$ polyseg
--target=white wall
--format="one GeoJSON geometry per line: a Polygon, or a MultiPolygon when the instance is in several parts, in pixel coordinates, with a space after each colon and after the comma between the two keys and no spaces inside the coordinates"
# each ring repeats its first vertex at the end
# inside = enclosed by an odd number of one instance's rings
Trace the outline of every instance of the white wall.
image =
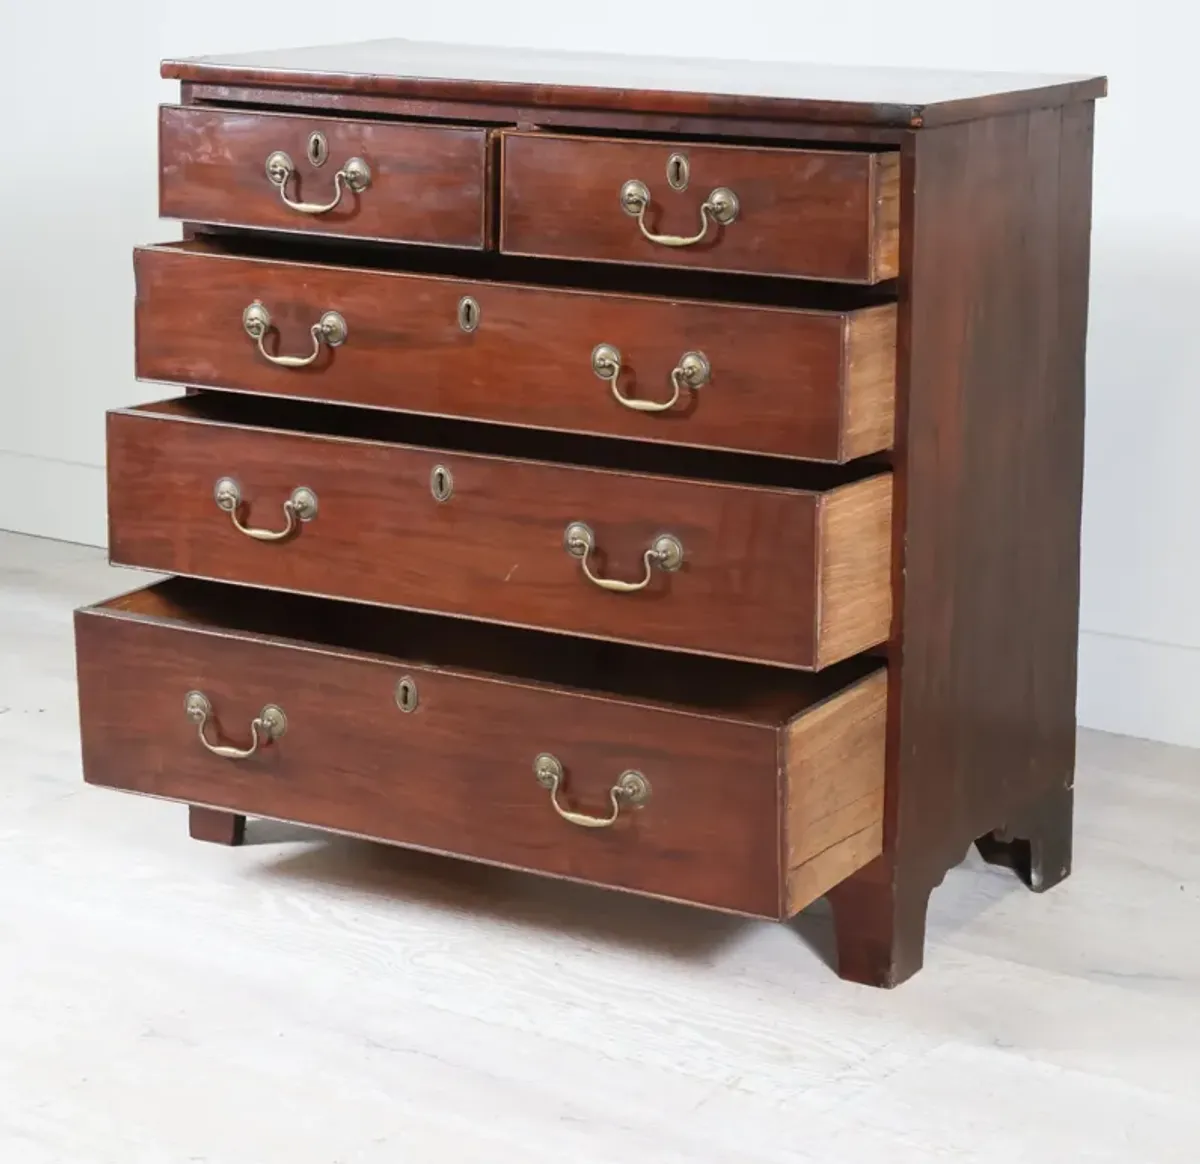
{"type": "Polygon", "coordinates": [[[890,0],[861,0],[844,5],[783,0],[662,0],[646,6],[533,0],[510,4],[463,0],[437,5],[311,0],[174,0],[4,1],[6,42],[0,156],[0,527],[99,544],[103,541],[103,410],[157,394],[132,381],[132,245],[178,235],[174,225],[156,221],[155,110],[176,88],[156,77],[159,58],[376,36],[760,59],[1108,73],[1112,92],[1098,116],[1080,686],[1080,720],[1093,726],[1200,746],[1200,527],[1194,434],[1200,430],[1200,334],[1194,321],[1200,281],[1200,181],[1190,119],[1194,48],[1177,22],[1178,0],[1142,0],[1133,16],[1106,0],[927,0],[917,8],[890,0]]]}

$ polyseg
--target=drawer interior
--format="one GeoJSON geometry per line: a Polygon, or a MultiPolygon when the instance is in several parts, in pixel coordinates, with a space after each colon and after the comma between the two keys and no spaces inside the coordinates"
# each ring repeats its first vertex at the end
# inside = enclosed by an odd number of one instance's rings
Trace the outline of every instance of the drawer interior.
{"type": "Polygon", "coordinates": [[[576,691],[777,726],[879,667],[880,659],[858,658],[816,673],[785,671],[717,658],[695,657],[680,667],[678,659],[651,649],[461,620],[179,577],[136,590],[88,608],[86,612],[167,624],[196,633],[270,638],[298,648],[355,654],[515,682],[562,687],[576,691]]]}
{"type": "Polygon", "coordinates": [[[571,464],[630,473],[677,476],[734,484],[824,492],[876,474],[890,464],[886,453],[844,465],[803,462],[727,452],[528,429],[512,428],[438,417],[361,411],[350,406],[204,390],[190,395],[147,404],[128,411],[186,422],[232,425],[516,459],[571,464]]]}

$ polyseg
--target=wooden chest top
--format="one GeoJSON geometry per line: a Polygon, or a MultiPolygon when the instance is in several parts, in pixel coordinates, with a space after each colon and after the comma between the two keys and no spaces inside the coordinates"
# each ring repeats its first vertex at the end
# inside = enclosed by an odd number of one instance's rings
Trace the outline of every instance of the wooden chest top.
{"type": "Polygon", "coordinates": [[[163,63],[163,77],[207,84],[289,86],[431,100],[498,102],[588,110],[617,110],[901,127],[942,125],[978,117],[1095,99],[1106,95],[1106,78],[1086,75],[1071,76],[695,59],[440,44],[388,39],[349,44],[170,60],[163,63]]]}

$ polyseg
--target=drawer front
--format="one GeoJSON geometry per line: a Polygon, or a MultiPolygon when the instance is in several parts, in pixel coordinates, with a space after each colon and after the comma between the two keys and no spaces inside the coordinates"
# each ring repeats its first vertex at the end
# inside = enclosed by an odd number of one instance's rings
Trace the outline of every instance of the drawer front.
{"type": "Polygon", "coordinates": [[[481,129],[306,117],[286,114],[168,106],[160,110],[160,212],[163,216],[203,223],[477,249],[486,247],[487,132],[481,129]],[[311,142],[314,134],[322,135],[321,164],[314,164],[311,142]]]}
{"type": "Polygon", "coordinates": [[[873,284],[899,275],[899,154],[801,150],[585,138],[514,132],[503,135],[503,181],[501,211],[501,250],[516,254],[671,266],[873,284]],[[686,168],[686,186],[681,186],[681,165],[686,168]]]}
{"type": "Polygon", "coordinates": [[[802,311],[527,287],[232,257],[187,248],[147,248],[137,253],[137,374],[146,379],[307,398],[545,428],[837,462],[885,449],[892,443],[897,313],[894,304],[848,312],[802,311]],[[311,327],[332,310],[345,321],[345,339],[339,345],[314,345],[311,327]],[[257,301],[269,313],[270,327],[261,347],[241,323],[245,310],[257,301]],[[460,303],[468,295],[479,310],[468,331],[460,323],[460,303]],[[302,367],[277,365],[271,357],[311,355],[316,359],[302,367]]]}
{"type": "MultiPolygon", "coordinates": [[[[818,668],[880,643],[888,634],[891,478],[884,474],[825,494],[709,483],[178,419],[180,411],[139,410],[109,415],[109,551],[114,562],[164,571],[807,668],[818,668]],[[291,534],[278,540],[258,540],[234,524],[246,529],[291,534]]],[[[156,407],[187,412],[187,401],[156,407]]]]}
{"type": "Polygon", "coordinates": [[[85,779],[90,782],[260,816],[273,817],[603,884],[768,916],[778,914],[780,893],[776,732],[765,726],[733,722],[341,653],[299,649],[280,642],[206,633],[84,612],[76,620],[85,779]],[[613,811],[610,791],[625,772],[640,772],[650,791],[640,807],[624,804],[611,827],[583,827],[559,817],[534,768],[542,754],[554,757],[563,770],[556,799],[564,810],[603,819],[613,811]],[[253,743],[252,722],[270,704],[283,710],[285,733],[243,760],[213,755],[201,741],[246,751],[253,743]],[[184,697],[200,691],[209,706],[203,725],[188,718],[184,697]],[[416,692],[416,710],[406,714],[397,706],[397,683],[406,677],[416,692]]]}

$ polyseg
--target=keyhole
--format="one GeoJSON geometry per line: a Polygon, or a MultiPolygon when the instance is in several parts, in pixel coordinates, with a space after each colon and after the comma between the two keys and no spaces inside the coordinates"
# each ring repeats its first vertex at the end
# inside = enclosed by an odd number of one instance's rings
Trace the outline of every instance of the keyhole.
{"type": "Polygon", "coordinates": [[[453,494],[453,480],[450,472],[445,466],[437,465],[431,473],[431,491],[434,498],[439,502],[446,502],[453,494]]]}
{"type": "Polygon", "coordinates": [[[465,296],[459,301],[458,310],[458,319],[461,329],[466,332],[472,332],[478,327],[481,317],[481,312],[478,302],[470,296],[465,296]]]}
{"type": "Polygon", "coordinates": [[[309,139],[307,149],[308,160],[315,167],[320,167],[325,163],[328,157],[328,148],[326,139],[320,131],[313,133],[309,139]]]}
{"type": "Polygon", "coordinates": [[[669,186],[678,191],[686,190],[689,180],[690,167],[685,155],[675,154],[669,158],[667,166],[667,175],[669,186]]]}
{"type": "Polygon", "coordinates": [[[395,694],[395,700],[400,710],[406,713],[414,712],[418,704],[418,695],[416,683],[412,678],[406,676],[397,683],[395,694]]]}

